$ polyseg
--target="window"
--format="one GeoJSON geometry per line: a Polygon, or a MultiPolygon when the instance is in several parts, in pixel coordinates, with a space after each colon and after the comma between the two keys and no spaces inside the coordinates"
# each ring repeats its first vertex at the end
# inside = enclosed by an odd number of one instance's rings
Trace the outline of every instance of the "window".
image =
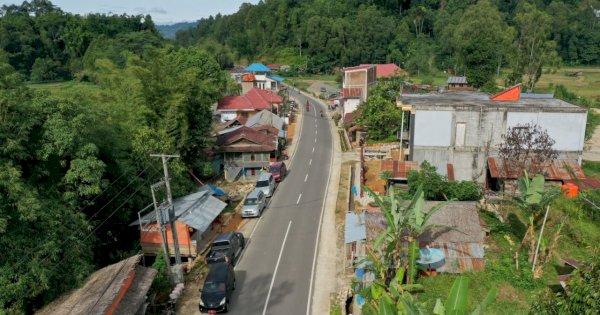
{"type": "Polygon", "coordinates": [[[255,176],[256,174],[256,169],[251,169],[251,176],[255,176]]]}
{"type": "Polygon", "coordinates": [[[251,161],[255,161],[256,159],[256,155],[254,154],[250,154],[251,161]]]}
{"type": "Polygon", "coordinates": [[[461,147],[465,145],[466,123],[457,123],[455,133],[456,131],[455,138],[455,146],[457,147],[461,147]]]}

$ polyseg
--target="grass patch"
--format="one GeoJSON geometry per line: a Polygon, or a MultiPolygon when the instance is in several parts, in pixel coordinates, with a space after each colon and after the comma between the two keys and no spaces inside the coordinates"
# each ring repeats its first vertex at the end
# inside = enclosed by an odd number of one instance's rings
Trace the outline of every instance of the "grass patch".
{"type": "Polygon", "coordinates": [[[582,164],[582,168],[585,175],[597,178],[600,178],[600,162],[596,161],[590,161],[584,160],[582,164]]]}
{"type": "Polygon", "coordinates": [[[414,76],[409,77],[408,80],[417,84],[430,84],[434,86],[446,86],[448,77],[453,75],[446,73],[442,72],[438,72],[434,74],[414,76]]]}
{"type": "Polygon", "coordinates": [[[598,125],[600,125],[600,114],[595,111],[595,110],[592,109],[588,110],[586,129],[585,127],[585,139],[587,140],[591,138],[598,125]]]}
{"type": "Polygon", "coordinates": [[[64,82],[51,83],[31,84],[26,85],[32,89],[36,91],[41,91],[50,93],[53,96],[64,98],[74,98],[85,97],[100,98],[100,87],[92,83],[87,82],[73,81],[68,81],[64,82]]]}
{"type": "Polygon", "coordinates": [[[294,80],[295,81],[290,81],[291,85],[292,85],[297,88],[303,91],[308,92],[308,88],[310,87],[310,83],[304,81],[300,81],[294,80]]]}
{"type": "Polygon", "coordinates": [[[555,73],[543,73],[536,85],[536,91],[552,91],[555,86],[561,84],[567,87],[571,91],[578,95],[585,97],[590,97],[596,99],[600,96],[600,67],[586,67],[580,66],[578,67],[565,67],[560,69],[555,73]],[[580,71],[583,75],[574,77],[566,74],[578,72],[580,71]]]}
{"type": "Polygon", "coordinates": [[[346,152],[349,151],[349,146],[347,142],[346,143],[345,131],[339,128],[338,133],[340,137],[340,140],[342,152],[346,152]]]}

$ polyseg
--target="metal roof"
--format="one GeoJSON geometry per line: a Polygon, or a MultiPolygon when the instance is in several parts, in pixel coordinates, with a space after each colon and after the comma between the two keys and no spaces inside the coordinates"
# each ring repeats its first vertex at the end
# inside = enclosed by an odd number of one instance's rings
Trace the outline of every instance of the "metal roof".
{"type": "MultiPolygon", "coordinates": [[[[552,181],[585,180],[586,177],[576,160],[554,160],[545,166],[543,170],[545,179],[552,181]]],[[[504,159],[496,157],[488,157],[488,166],[491,178],[508,179],[516,179],[522,176],[517,168],[511,167],[511,163],[507,163],[504,159]]]]}
{"type": "Polygon", "coordinates": [[[267,77],[274,80],[278,82],[283,82],[284,80],[284,78],[276,75],[268,75],[267,77]]]}
{"type": "Polygon", "coordinates": [[[349,243],[354,242],[360,240],[365,240],[366,238],[365,216],[364,212],[358,215],[352,212],[347,212],[345,219],[345,243],[349,243]]]}
{"type": "Polygon", "coordinates": [[[272,126],[282,131],[284,123],[283,119],[275,114],[268,110],[261,110],[261,111],[249,118],[244,126],[252,128],[256,125],[265,125],[272,126]]]}
{"type": "Polygon", "coordinates": [[[261,63],[254,63],[249,66],[245,68],[245,71],[250,72],[271,72],[271,70],[263,64],[261,63]]]}
{"type": "Polygon", "coordinates": [[[452,76],[448,78],[447,81],[448,84],[467,84],[467,78],[464,76],[452,76]]]}
{"type": "MultiPolygon", "coordinates": [[[[180,221],[192,227],[202,233],[207,230],[207,229],[212,222],[221,212],[227,205],[227,204],[212,196],[213,191],[210,189],[202,189],[199,191],[177,199],[173,202],[175,213],[175,218],[180,221]]],[[[156,221],[156,214],[152,211],[142,217],[141,222],[143,224],[151,223],[156,221]]],[[[134,221],[130,226],[140,224],[139,220],[134,221]]],[[[163,210],[164,217],[167,217],[166,210],[163,210]]]]}

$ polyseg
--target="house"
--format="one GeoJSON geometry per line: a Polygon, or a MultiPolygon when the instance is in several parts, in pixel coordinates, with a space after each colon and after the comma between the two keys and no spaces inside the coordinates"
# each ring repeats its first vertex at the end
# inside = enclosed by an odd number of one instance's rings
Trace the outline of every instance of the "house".
{"type": "Polygon", "coordinates": [[[221,122],[224,122],[235,119],[239,116],[243,116],[245,118],[249,118],[261,110],[278,111],[279,106],[283,103],[283,97],[282,97],[271,91],[264,90],[257,88],[253,88],[243,95],[239,96],[225,96],[222,101],[218,103],[216,111],[221,114],[221,122]]]}
{"type": "Polygon", "coordinates": [[[279,71],[281,66],[277,64],[268,64],[267,67],[268,68],[272,71],[279,71]]]}
{"type": "Polygon", "coordinates": [[[245,93],[254,88],[265,90],[278,91],[283,87],[283,83],[284,79],[278,76],[270,74],[271,70],[270,68],[260,63],[254,63],[244,69],[247,72],[243,75],[241,84],[242,88],[242,93],[245,93]]]}
{"type": "Polygon", "coordinates": [[[241,126],[230,132],[222,134],[217,137],[217,144],[221,153],[223,154],[224,172],[224,176],[227,181],[233,181],[239,178],[249,181],[254,180],[261,174],[262,170],[269,167],[271,161],[276,161],[280,154],[280,149],[278,136],[271,134],[245,126],[241,126]]]}
{"type": "Polygon", "coordinates": [[[377,81],[375,65],[361,65],[359,66],[342,68],[343,74],[342,95],[344,98],[353,97],[358,97],[361,103],[362,102],[367,100],[369,88],[375,85],[377,81]]]}
{"type": "Polygon", "coordinates": [[[498,148],[502,141],[502,136],[509,128],[522,124],[532,122],[547,130],[548,134],[556,141],[553,148],[558,151],[560,160],[576,161],[579,165],[582,157],[587,113],[586,109],[546,95],[520,94],[520,84],[511,89],[491,97],[486,93],[470,92],[416,94],[405,94],[398,100],[401,106],[411,106],[409,130],[410,138],[408,142],[409,160],[427,161],[437,168],[438,173],[457,180],[474,180],[483,184],[486,180],[488,157],[498,156],[498,148]]]}
{"type": "MultiPolygon", "coordinates": [[[[475,202],[450,201],[428,220],[427,224],[440,226],[430,229],[418,237],[419,247],[423,248],[427,247],[440,249],[445,255],[445,263],[436,271],[450,273],[461,273],[472,270],[477,271],[483,270],[485,265],[484,254],[484,242],[488,229],[483,224],[479,216],[479,212],[475,202]]],[[[367,246],[371,246],[379,234],[386,229],[387,224],[382,211],[366,211],[365,222],[367,246]]],[[[425,201],[425,213],[440,202],[435,201],[425,201]]]]}
{"type": "Polygon", "coordinates": [[[464,76],[450,76],[447,80],[447,87],[448,91],[473,91],[472,87],[468,85],[467,78],[464,76]]]}
{"type": "MultiPolygon", "coordinates": [[[[407,75],[407,72],[393,63],[389,63],[391,64],[375,64],[376,70],[376,79],[383,79],[392,77],[397,76],[402,76],[407,75]]],[[[371,64],[362,64],[359,66],[371,66],[371,64]]]]}
{"type": "Polygon", "coordinates": [[[228,70],[232,79],[237,83],[239,84],[243,81],[242,80],[244,73],[246,73],[244,68],[240,66],[235,66],[228,70]]]}
{"type": "Polygon", "coordinates": [[[157,270],[139,265],[142,255],[136,255],[100,269],[89,276],[83,286],[66,294],[47,305],[35,314],[42,315],[60,315],[64,314],[83,315],[92,314],[115,315],[144,314],[147,306],[146,296],[157,273],[157,270]]]}
{"type": "MultiPolygon", "coordinates": [[[[225,208],[227,204],[213,196],[214,190],[208,186],[203,186],[197,192],[178,198],[173,202],[174,212],[175,226],[180,252],[182,257],[197,257],[201,250],[202,241],[211,224],[225,208]]],[[[140,230],[140,241],[142,253],[155,255],[162,250],[162,239],[160,230],[156,220],[156,212],[153,210],[146,214],[130,224],[130,226],[137,226],[140,230]]],[[[165,225],[166,231],[166,238],[170,255],[174,257],[173,236],[171,225],[165,225]]],[[[168,216],[167,209],[163,208],[158,212],[162,214],[163,224],[168,221],[168,216]]]]}

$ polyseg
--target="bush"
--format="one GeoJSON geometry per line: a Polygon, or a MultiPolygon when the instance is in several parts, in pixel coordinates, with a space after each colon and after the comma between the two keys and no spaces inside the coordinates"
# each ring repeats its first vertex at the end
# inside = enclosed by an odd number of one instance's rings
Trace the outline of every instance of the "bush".
{"type": "Polygon", "coordinates": [[[411,193],[414,193],[420,185],[423,185],[423,190],[425,195],[425,199],[430,200],[444,200],[477,201],[481,196],[481,192],[478,185],[474,182],[470,181],[450,181],[444,176],[437,173],[435,167],[424,161],[421,165],[421,169],[419,172],[415,171],[410,171],[408,175],[408,184],[411,193]]]}

